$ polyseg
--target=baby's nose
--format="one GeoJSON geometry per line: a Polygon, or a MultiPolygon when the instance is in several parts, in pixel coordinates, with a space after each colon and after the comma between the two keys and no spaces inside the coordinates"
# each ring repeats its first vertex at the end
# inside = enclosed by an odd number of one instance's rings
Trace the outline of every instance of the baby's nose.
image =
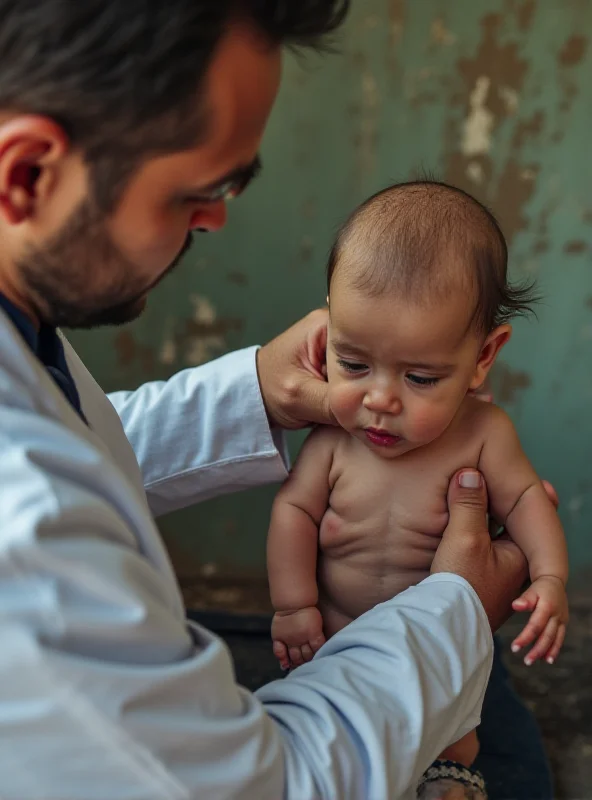
{"type": "Polygon", "coordinates": [[[364,402],[365,407],[369,410],[376,412],[385,413],[392,415],[397,415],[401,413],[402,409],[402,404],[398,392],[391,388],[387,387],[382,387],[373,390],[366,395],[364,402]]]}

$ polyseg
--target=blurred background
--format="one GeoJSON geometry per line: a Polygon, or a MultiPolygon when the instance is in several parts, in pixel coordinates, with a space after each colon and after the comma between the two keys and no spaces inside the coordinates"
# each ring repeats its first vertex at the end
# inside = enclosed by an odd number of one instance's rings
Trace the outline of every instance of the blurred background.
{"type": "MultiPolygon", "coordinates": [[[[359,201],[388,184],[428,173],[471,191],[497,214],[510,245],[513,277],[535,276],[544,297],[535,322],[519,322],[493,378],[496,397],[514,419],[526,450],[541,475],[552,481],[560,494],[574,572],[592,563],[592,457],[590,453],[592,392],[592,191],[592,53],[587,34],[592,31],[592,3],[587,0],[418,0],[366,0],[356,3],[338,41],[338,53],[328,56],[287,57],[283,86],[262,149],[264,173],[244,197],[230,206],[228,229],[215,236],[198,235],[182,266],[155,293],[144,316],[130,327],[71,336],[87,364],[105,389],[128,388],[214,358],[229,350],[267,341],[325,299],[324,266],[336,227],[359,201]]],[[[264,548],[273,487],[211,502],[159,521],[183,583],[203,575],[242,578],[264,577],[264,548]]],[[[290,443],[294,452],[302,439],[295,435],[290,443]]]]}
{"type": "MultiPolygon", "coordinates": [[[[153,294],[146,314],[130,327],[72,335],[76,347],[105,390],[130,388],[217,357],[229,350],[265,342],[325,300],[324,265],[336,228],[357,203],[389,183],[429,174],[472,192],[497,214],[510,245],[512,277],[535,277],[544,299],[535,322],[519,321],[493,377],[495,397],[513,417],[525,448],[539,472],[558,488],[574,574],[585,589],[572,595],[572,623],[562,658],[552,669],[543,665],[527,670],[516,657],[507,660],[520,691],[537,714],[556,773],[558,797],[592,797],[592,680],[592,594],[587,576],[592,574],[592,252],[592,46],[592,1],[581,0],[358,0],[339,38],[337,55],[286,59],[284,84],[262,148],[263,175],[246,195],[231,206],[227,230],[215,236],[199,236],[179,269],[153,294]]],[[[159,521],[190,608],[267,612],[264,545],[274,487],[216,500],[159,521]]],[[[252,618],[236,628],[236,618],[214,615],[200,618],[224,633],[235,655],[239,680],[253,688],[277,673],[270,648],[268,617],[252,618]]],[[[303,438],[293,435],[290,444],[294,454],[303,438]]]]}

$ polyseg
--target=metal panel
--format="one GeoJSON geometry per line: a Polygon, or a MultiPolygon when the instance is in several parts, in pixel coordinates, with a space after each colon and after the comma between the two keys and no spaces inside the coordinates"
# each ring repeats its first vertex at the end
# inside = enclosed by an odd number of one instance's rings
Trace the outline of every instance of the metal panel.
{"type": "MultiPolygon", "coordinates": [[[[227,231],[214,237],[200,236],[178,271],[156,291],[143,318],[129,328],[72,337],[104,388],[130,386],[202,362],[232,348],[267,339],[325,299],[323,267],[336,225],[361,199],[390,182],[429,172],[473,192],[497,213],[510,243],[513,276],[535,275],[545,297],[537,323],[519,323],[495,376],[498,398],[515,418],[526,449],[541,474],[553,481],[559,491],[574,567],[592,561],[592,467],[588,449],[592,434],[589,412],[592,398],[592,276],[590,246],[592,230],[592,170],[588,151],[592,118],[592,61],[587,32],[592,30],[592,4],[583,0],[390,0],[357,2],[340,39],[340,55],[287,60],[283,87],[262,151],[265,171],[255,187],[231,208],[227,231]]],[[[264,568],[264,542],[272,491],[268,490],[213,502],[165,520],[162,525],[182,575],[194,575],[202,567],[206,572],[261,573],[264,568]]]]}

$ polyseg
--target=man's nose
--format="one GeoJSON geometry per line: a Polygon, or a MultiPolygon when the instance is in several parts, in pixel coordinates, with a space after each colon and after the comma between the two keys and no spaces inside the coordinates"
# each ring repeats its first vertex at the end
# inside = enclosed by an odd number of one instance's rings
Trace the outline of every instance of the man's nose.
{"type": "Polygon", "coordinates": [[[227,215],[226,202],[221,201],[201,206],[192,216],[190,222],[190,230],[201,230],[205,232],[215,232],[224,227],[227,219],[227,215]]]}

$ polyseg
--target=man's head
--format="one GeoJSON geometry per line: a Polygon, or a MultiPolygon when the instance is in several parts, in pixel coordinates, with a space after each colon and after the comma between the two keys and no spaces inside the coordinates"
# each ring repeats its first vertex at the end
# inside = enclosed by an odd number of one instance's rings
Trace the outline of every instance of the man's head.
{"type": "Polygon", "coordinates": [[[257,170],[257,151],[279,84],[282,45],[316,46],[341,23],[349,4],[347,0],[132,0],[120,4],[102,0],[68,3],[58,0],[0,1],[0,290],[36,317],[54,324],[78,326],[124,321],[138,315],[147,293],[176,262],[189,243],[191,230],[218,230],[225,222],[225,199],[239,192],[257,170]]]}
{"type": "Polygon", "coordinates": [[[328,263],[330,318],[328,365],[330,399],[333,412],[342,426],[376,442],[384,455],[397,455],[434,440],[450,425],[469,390],[478,388],[484,381],[499,352],[512,333],[508,321],[516,315],[528,313],[533,299],[531,286],[513,287],[507,281],[507,246],[493,215],[472,197],[458,189],[431,181],[396,185],[372,197],[354,212],[339,233],[328,263]],[[373,439],[373,431],[385,434],[373,439]]]}

